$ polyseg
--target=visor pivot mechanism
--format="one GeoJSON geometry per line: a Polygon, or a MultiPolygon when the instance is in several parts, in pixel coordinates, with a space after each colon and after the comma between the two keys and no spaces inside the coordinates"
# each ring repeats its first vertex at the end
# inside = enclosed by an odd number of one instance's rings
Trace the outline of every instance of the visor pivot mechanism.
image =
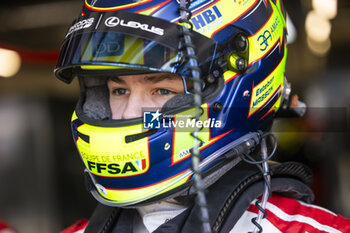
{"type": "Polygon", "coordinates": [[[234,45],[235,49],[238,53],[242,53],[246,52],[246,50],[248,46],[247,46],[248,44],[247,39],[243,34],[239,33],[234,39],[234,45]]]}
{"type": "Polygon", "coordinates": [[[215,77],[211,74],[209,74],[206,79],[206,82],[210,84],[214,83],[215,81],[215,77]]]}
{"type": "Polygon", "coordinates": [[[223,107],[222,103],[218,102],[215,102],[213,106],[213,111],[218,112],[220,112],[223,108],[223,107]]]}
{"type": "Polygon", "coordinates": [[[235,55],[237,54],[232,54],[229,58],[229,64],[231,69],[236,70],[240,72],[246,71],[245,70],[247,66],[247,63],[245,59],[242,57],[235,55]]]}
{"type": "Polygon", "coordinates": [[[210,84],[212,84],[213,83],[223,75],[223,71],[227,69],[228,68],[228,64],[227,60],[223,58],[219,58],[215,63],[212,69],[210,70],[212,70],[206,78],[206,80],[204,80],[210,84]]]}

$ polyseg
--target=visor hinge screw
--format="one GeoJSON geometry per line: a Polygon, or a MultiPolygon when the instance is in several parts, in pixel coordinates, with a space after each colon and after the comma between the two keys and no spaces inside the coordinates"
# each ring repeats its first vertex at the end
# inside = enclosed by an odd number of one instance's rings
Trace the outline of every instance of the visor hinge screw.
{"type": "Polygon", "coordinates": [[[241,53],[246,51],[247,46],[247,40],[245,36],[243,36],[240,32],[235,38],[234,43],[236,51],[241,53]]]}
{"type": "Polygon", "coordinates": [[[220,112],[223,108],[223,107],[222,103],[218,102],[215,102],[213,106],[213,111],[218,112],[220,112]]]}
{"type": "Polygon", "coordinates": [[[166,143],[164,147],[164,150],[169,150],[171,146],[170,145],[169,143],[166,143]]]}
{"type": "Polygon", "coordinates": [[[215,78],[213,74],[209,74],[206,79],[207,82],[211,84],[215,82],[215,78]]]}
{"type": "Polygon", "coordinates": [[[239,71],[244,71],[246,68],[246,62],[244,58],[238,58],[236,61],[236,66],[239,71]]]}

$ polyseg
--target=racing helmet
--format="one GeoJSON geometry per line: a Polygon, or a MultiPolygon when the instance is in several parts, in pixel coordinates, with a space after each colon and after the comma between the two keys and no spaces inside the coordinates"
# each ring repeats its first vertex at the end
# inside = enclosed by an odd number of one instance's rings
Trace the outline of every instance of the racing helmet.
{"type": "Polygon", "coordinates": [[[249,132],[266,132],[271,128],[274,117],[283,99],[284,76],[287,52],[286,45],[286,27],[285,16],[281,0],[191,0],[189,7],[192,45],[184,44],[179,9],[179,1],[167,0],[120,1],[102,0],[85,0],[80,15],[70,26],[62,44],[55,71],[56,77],[69,84],[76,75],[79,79],[80,97],[71,119],[71,126],[76,146],[86,167],[85,171],[92,195],[101,203],[112,206],[134,206],[190,193],[194,178],[191,156],[194,139],[191,133],[194,127],[199,127],[201,166],[205,185],[208,186],[234,165],[233,160],[223,159],[237,141],[242,141],[249,132]],[[182,77],[186,91],[168,100],[161,109],[154,110],[144,109],[142,116],[132,119],[112,119],[107,84],[108,77],[136,74],[146,74],[156,72],[177,74],[182,77]],[[202,88],[202,111],[199,126],[193,119],[194,112],[193,95],[191,91],[191,69],[186,52],[189,45],[194,48],[203,83],[202,88]],[[153,119],[149,117],[156,113],[162,113],[161,117],[153,119]]]}

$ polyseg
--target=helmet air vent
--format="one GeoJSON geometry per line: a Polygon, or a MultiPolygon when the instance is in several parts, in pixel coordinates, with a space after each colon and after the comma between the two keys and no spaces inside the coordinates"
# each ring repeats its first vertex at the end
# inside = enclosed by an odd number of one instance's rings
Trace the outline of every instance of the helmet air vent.
{"type": "Polygon", "coordinates": [[[82,133],[78,131],[77,130],[77,134],[79,138],[80,138],[87,143],[90,143],[90,136],[82,133]]]}
{"type": "Polygon", "coordinates": [[[147,137],[148,137],[156,133],[158,131],[155,129],[153,129],[151,130],[137,134],[129,135],[125,137],[125,141],[126,143],[130,143],[141,139],[147,137]]]}

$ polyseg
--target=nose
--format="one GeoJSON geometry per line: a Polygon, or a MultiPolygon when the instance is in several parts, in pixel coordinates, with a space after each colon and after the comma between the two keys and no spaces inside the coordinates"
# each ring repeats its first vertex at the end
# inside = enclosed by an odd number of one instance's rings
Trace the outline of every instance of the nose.
{"type": "Polygon", "coordinates": [[[129,97],[125,108],[122,114],[122,119],[128,119],[137,118],[142,116],[142,107],[144,107],[144,101],[142,97],[139,94],[135,93],[137,94],[132,93],[129,97]]]}

